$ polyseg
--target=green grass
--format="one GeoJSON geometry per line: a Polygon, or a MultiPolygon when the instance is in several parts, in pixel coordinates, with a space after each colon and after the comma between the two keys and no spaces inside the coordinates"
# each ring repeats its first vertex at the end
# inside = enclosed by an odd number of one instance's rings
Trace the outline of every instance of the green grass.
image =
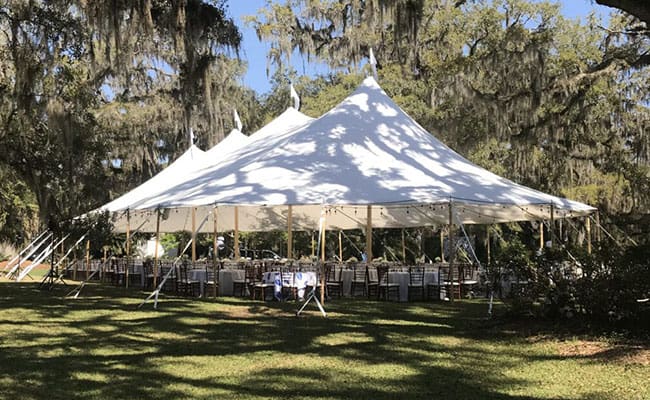
{"type": "Polygon", "coordinates": [[[266,303],[230,298],[203,301],[175,298],[162,298],[158,312],[149,304],[139,311],[136,307],[144,296],[142,292],[89,284],[78,300],[62,299],[65,289],[60,287],[51,292],[40,292],[34,283],[17,284],[0,281],[0,399],[122,399],[127,398],[270,399],[650,399],[650,367],[637,356],[648,352],[646,344],[624,350],[602,341],[534,334],[524,325],[485,320],[486,304],[481,301],[446,303],[392,303],[356,300],[337,300],[326,304],[330,316],[323,319],[311,305],[302,317],[295,317],[296,303],[266,303]]]}

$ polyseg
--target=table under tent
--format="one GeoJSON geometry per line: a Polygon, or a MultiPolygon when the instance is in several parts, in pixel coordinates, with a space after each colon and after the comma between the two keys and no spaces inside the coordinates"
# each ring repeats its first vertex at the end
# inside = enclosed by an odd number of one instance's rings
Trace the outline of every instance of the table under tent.
{"type": "MultiPolygon", "coordinates": [[[[239,231],[263,231],[286,230],[289,236],[287,254],[291,258],[292,231],[365,230],[367,258],[372,261],[372,228],[403,228],[447,225],[450,232],[467,224],[490,224],[521,221],[550,221],[567,218],[587,217],[597,210],[585,204],[551,195],[520,185],[477,166],[453,151],[414,121],[390,99],[373,78],[367,78],[353,93],[324,115],[299,127],[282,131],[269,131],[262,140],[253,140],[245,146],[226,155],[222,161],[200,169],[186,179],[132,205],[129,209],[130,221],[156,220],[157,233],[177,231],[191,215],[193,234],[233,231],[236,244],[239,231]]],[[[453,273],[453,251],[448,272],[453,273]]],[[[321,282],[323,286],[325,272],[321,271],[321,282]]]]}

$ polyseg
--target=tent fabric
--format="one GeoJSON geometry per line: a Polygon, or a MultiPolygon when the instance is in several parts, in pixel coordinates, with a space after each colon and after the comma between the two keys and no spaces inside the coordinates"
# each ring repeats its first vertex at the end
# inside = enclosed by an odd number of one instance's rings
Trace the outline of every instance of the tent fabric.
{"type": "Polygon", "coordinates": [[[193,178],[138,204],[138,209],[202,207],[211,212],[216,205],[221,216],[219,225],[227,229],[234,227],[234,206],[238,205],[239,230],[286,229],[287,206],[292,204],[294,225],[298,219],[298,226],[317,228],[322,208],[327,210],[326,225],[328,229],[350,229],[364,226],[370,205],[373,227],[403,227],[444,223],[458,223],[476,224],[584,216],[596,210],[591,206],[547,194],[518,184],[490,172],[470,162],[442,143],[413,120],[390,99],[373,78],[366,78],[356,91],[323,116],[296,129],[268,135],[262,140],[252,140],[249,145],[233,152],[221,163],[205,168],[193,178]]]}
{"type": "Polygon", "coordinates": [[[127,220],[127,212],[131,215],[131,211],[136,204],[177,184],[184,181],[195,172],[209,165],[219,163],[224,156],[246,144],[250,138],[234,128],[221,142],[205,152],[193,145],[183,154],[156,175],[125,194],[94,211],[99,212],[107,211],[113,213],[113,221],[115,230],[122,233],[127,229],[127,225],[133,227],[140,227],[139,231],[155,231],[155,218],[146,224],[139,224],[136,217],[133,222],[138,224],[133,226],[127,220]]]}
{"type": "MultiPolygon", "coordinates": [[[[172,175],[178,175],[182,181],[191,181],[195,175],[204,169],[213,166],[217,166],[231,153],[246,146],[250,141],[264,140],[272,135],[285,133],[305,125],[314,119],[300,112],[291,106],[269,123],[248,137],[235,128],[220,142],[205,152],[203,156],[195,165],[189,166],[183,161],[177,169],[175,165],[169,165],[163,172],[172,168],[177,171],[172,175]]],[[[138,212],[133,208],[136,203],[130,201],[120,203],[118,208],[104,209],[112,212],[122,211],[113,215],[113,223],[116,231],[123,232],[129,227],[140,231],[149,232],[156,231],[156,216],[154,212],[138,212]],[[128,222],[126,213],[127,209],[129,211],[128,222]]],[[[191,211],[187,209],[181,210],[177,209],[172,213],[163,214],[162,230],[166,232],[173,232],[191,229],[191,211]]],[[[150,197],[172,186],[180,181],[174,180],[159,179],[154,186],[145,181],[146,189],[141,192],[150,197]]],[[[207,214],[204,209],[196,214],[196,218],[200,223],[207,214]]],[[[213,225],[212,223],[204,227],[205,232],[212,232],[213,225]]],[[[229,220],[232,227],[233,216],[231,212],[229,220]]],[[[144,197],[138,197],[137,201],[142,201],[144,197]]],[[[164,177],[171,177],[169,171],[164,177]]],[[[204,153],[199,149],[193,146],[199,152],[204,153]]]]}
{"type": "Polygon", "coordinates": [[[101,207],[95,211],[106,211],[113,212],[125,210],[131,207],[138,202],[149,197],[153,194],[160,192],[164,188],[168,187],[169,183],[180,182],[182,181],[187,171],[205,162],[206,158],[206,153],[193,144],[192,146],[173,162],[157,174],[137,187],[108,203],[101,207]]]}

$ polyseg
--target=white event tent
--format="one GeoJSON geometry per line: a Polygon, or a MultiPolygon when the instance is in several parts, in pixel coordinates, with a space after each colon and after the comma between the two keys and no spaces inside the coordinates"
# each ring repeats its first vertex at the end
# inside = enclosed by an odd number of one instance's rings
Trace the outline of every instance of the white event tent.
{"type": "MultiPolygon", "coordinates": [[[[246,146],[231,153],[221,162],[202,169],[189,179],[145,200],[132,208],[147,216],[163,210],[161,228],[167,232],[166,224],[176,225],[174,215],[194,207],[199,218],[207,219],[212,213],[219,230],[265,231],[278,229],[317,230],[323,215],[326,229],[349,229],[375,227],[408,227],[441,224],[482,224],[585,216],[597,210],[593,207],[531,189],[494,174],[470,162],[439,141],[411,118],[390,99],[373,78],[366,78],[356,91],[323,116],[295,129],[265,134],[264,140],[253,140],[246,146]]],[[[213,228],[210,223],[202,231],[211,232],[213,228]]]]}

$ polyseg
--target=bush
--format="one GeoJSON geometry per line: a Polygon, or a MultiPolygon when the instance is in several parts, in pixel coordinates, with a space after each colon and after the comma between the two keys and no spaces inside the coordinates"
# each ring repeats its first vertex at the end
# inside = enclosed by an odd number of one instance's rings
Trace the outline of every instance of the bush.
{"type": "Polygon", "coordinates": [[[521,243],[516,240],[506,246],[496,258],[493,269],[498,270],[501,281],[507,281],[506,277],[514,281],[525,282],[519,290],[512,290],[503,299],[513,312],[525,312],[536,316],[556,319],[581,318],[586,322],[630,327],[647,325],[650,321],[650,305],[646,302],[638,301],[650,297],[650,245],[645,245],[622,249],[613,246],[605,247],[591,254],[587,254],[583,249],[568,249],[558,248],[546,249],[542,252],[531,257],[521,243]]]}

